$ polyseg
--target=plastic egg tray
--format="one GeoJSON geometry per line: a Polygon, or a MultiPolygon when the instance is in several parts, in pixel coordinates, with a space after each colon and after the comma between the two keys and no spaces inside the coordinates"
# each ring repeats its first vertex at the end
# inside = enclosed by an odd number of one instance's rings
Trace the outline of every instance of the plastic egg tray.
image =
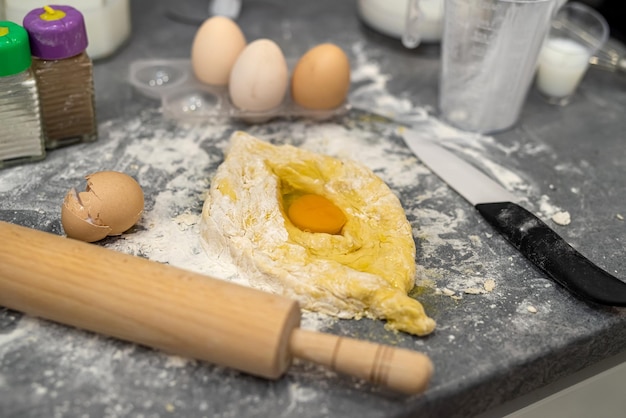
{"type": "Polygon", "coordinates": [[[159,59],[157,60],[140,60],[132,62],[129,69],[129,81],[140,93],[152,98],[160,99],[163,113],[168,118],[185,121],[202,121],[223,118],[237,119],[253,123],[259,123],[275,118],[305,118],[317,120],[326,120],[347,113],[350,107],[347,102],[334,109],[324,110],[313,110],[302,107],[293,102],[288,93],[280,106],[264,111],[250,111],[237,108],[230,100],[227,86],[218,86],[205,84],[196,80],[192,70],[190,60],[179,60],[159,59]]]}

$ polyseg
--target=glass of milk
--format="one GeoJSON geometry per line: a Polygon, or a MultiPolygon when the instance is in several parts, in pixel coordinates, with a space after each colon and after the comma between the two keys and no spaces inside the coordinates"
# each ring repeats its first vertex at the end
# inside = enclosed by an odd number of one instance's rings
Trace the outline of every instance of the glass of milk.
{"type": "Polygon", "coordinates": [[[609,30],[606,20],[595,10],[581,3],[571,2],[561,8],[552,21],[551,28],[539,55],[536,82],[537,89],[549,103],[562,106],[567,105],[570,101],[588,68],[590,59],[602,46],[608,38],[609,30]]]}

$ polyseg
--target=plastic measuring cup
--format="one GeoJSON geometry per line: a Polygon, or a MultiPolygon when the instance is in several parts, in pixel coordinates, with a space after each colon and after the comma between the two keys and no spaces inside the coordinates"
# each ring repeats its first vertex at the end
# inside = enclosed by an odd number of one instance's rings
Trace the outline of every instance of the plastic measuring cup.
{"type": "Polygon", "coordinates": [[[446,0],[444,28],[442,42],[441,72],[439,95],[439,104],[442,118],[456,127],[473,132],[490,133],[508,129],[517,122],[535,72],[538,55],[550,26],[550,22],[556,8],[561,4],[561,0],[446,0]]]}

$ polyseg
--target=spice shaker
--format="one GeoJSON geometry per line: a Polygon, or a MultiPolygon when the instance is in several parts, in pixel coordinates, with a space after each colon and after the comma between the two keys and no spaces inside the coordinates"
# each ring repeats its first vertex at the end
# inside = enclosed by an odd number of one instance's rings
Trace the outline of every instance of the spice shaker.
{"type": "Polygon", "coordinates": [[[91,142],[97,140],[97,124],[95,114],[95,105],[93,77],[93,64],[86,52],[88,42],[83,15],[72,6],[46,6],[32,10],[24,18],[23,25],[29,34],[32,57],[32,69],[37,81],[40,96],[46,148],[50,149],[81,142],[91,142]]]}
{"type": "Polygon", "coordinates": [[[25,162],[40,160],[45,157],[45,150],[43,130],[36,80],[31,70],[31,55],[27,31],[21,26],[12,22],[0,21],[0,168],[25,162]]]}

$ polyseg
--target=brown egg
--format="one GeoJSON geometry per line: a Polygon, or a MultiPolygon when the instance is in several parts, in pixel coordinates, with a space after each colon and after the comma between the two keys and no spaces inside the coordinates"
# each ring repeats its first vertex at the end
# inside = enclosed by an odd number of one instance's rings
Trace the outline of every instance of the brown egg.
{"type": "Polygon", "coordinates": [[[87,176],[87,186],[84,192],[77,193],[75,189],[71,189],[65,197],[61,212],[61,221],[65,232],[68,237],[90,242],[97,241],[111,235],[119,235],[132,227],[140,218],[144,208],[144,197],[142,189],[133,178],[123,173],[111,171],[102,171],[87,176]]]}
{"type": "Polygon", "coordinates": [[[350,87],[350,64],[347,56],[342,49],[333,44],[325,43],[311,49],[300,58],[294,69],[291,82],[291,92],[293,101],[304,108],[324,110],[336,108],[345,101],[350,87]]]}
{"type": "Polygon", "coordinates": [[[213,85],[224,85],[228,83],[230,73],[237,58],[247,44],[244,34],[236,23],[227,17],[215,16],[206,20],[196,32],[191,49],[191,61],[194,74],[201,82],[213,85]]]}

